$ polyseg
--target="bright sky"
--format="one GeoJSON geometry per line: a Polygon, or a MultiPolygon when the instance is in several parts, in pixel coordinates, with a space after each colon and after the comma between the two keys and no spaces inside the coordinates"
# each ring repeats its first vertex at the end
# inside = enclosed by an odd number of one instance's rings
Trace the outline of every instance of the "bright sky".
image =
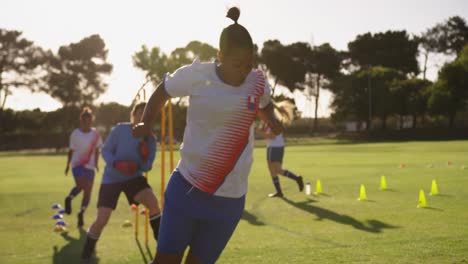
{"type": "MultiPolygon", "coordinates": [[[[148,0],[123,1],[109,0],[85,0],[77,1],[55,0],[0,0],[0,28],[13,29],[23,31],[23,35],[42,47],[56,52],[59,46],[78,41],[92,34],[100,34],[105,41],[108,49],[108,61],[114,65],[114,70],[109,80],[109,90],[99,98],[98,102],[116,101],[128,105],[144,80],[143,72],[133,67],[131,57],[144,44],[150,47],[158,46],[166,53],[170,53],[173,49],[184,46],[192,40],[198,40],[217,47],[220,31],[231,22],[225,17],[226,7],[233,4],[241,7],[241,14],[239,22],[249,30],[255,42],[261,46],[264,41],[271,39],[279,39],[284,45],[298,41],[311,42],[317,46],[328,41],[335,49],[346,50],[348,42],[354,40],[357,35],[367,32],[379,32],[389,30],[406,30],[411,34],[418,34],[451,16],[458,15],[468,20],[468,0],[395,0],[391,1],[375,0],[288,0],[239,0],[235,1],[217,0],[199,0],[195,1],[171,0],[164,1],[148,0]]],[[[17,110],[39,108],[48,111],[60,107],[59,103],[45,94],[31,94],[27,91],[15,90],[13,95],[8,98],[6,106],[17,110]]],[[[330,99],[330,94],[324,91],[319,106],[319,116],[329,116],[328,106],[330,99]]],[[[296,95],[298,107],[308,115],[312,113],[313,104],[296,95]]],[[[430,62],[429,79],[436,79],[437,65],[442,64],[441,59],[435,59],[430,62]]]]}

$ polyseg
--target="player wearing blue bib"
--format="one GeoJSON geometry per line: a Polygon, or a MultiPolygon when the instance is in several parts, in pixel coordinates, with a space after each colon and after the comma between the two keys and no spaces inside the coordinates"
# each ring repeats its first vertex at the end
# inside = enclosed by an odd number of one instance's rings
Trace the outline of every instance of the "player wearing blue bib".
{"type": "Polygon", "coordinates": [[[228,15],[235,23],[225,28],[221,34],[218,61],[210,63],[195,62],[179,69],[172,74],[166,76],[151,97],[145,110],[142,123],[134,128],[134,134],[138,136],[146,135],[153,125],[158,113],[165,103],[172,97],[189,96],[189,103],[180,160],[169,181],[166,192],[156,256],[154,262],[168,264],[181,262],[186,248],[190,248],[185,263],[214,263],[219,257],[232,235],[243,213],[247,188],[247,180],[253,160],[254,121],[257,116],[263,119],[270,127],[275,135],[282,132],[281,123],[274,118],[272,105],[270,101],[270,90],[262,72],[253,69],[254,46],[248,30],[237,23],[240,13],[239,8],[231,8],[228,15]]]}
{"type": "Polygon", "coordinates": [[[156,154],[156,142],[155,137],[151,133],[141,138],[132,137],[132,126],[141,119],[146,103],[140,103],[135,106],[131,114],[131,123],[121,123],[116,125],[109,134],[102,150],[102,155],[106,163],[99,192],[99,196],[97,205],[98,209],[97,218],[88,230],[87,237],[82,253],[81,259],[83,264],[89,262],[97,241],[117,204],[121,191],[125,194],[129,204],[137,204],[141,203],[149,209],[150,222],[156,241],[158,236],[161,212],[156,198],[143,173],[151,170],[156,154]]]}

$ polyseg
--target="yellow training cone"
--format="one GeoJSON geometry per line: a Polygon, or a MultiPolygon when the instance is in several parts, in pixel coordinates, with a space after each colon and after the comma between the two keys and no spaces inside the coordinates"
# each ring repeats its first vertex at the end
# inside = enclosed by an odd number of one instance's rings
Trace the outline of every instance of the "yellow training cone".
{"type": "Polygon", "coordinates": [[[316,185],[316,189],[315,194],[321,194],[322,192],[322,188],[321,181],[319,180],[317,180],[316,185]]]}
{"type": "Polygon", "coordinates": [[[365,200],[367,199],[365,187],[362,183],[360,189],[360,195],[358,200],[361,201],[365,200]]]}
{"type": "Polygon", "coordinates": [[[436,180],[432,180],[431,190],[430,195],[438,195],[439,193],[437,185],[436,180]]]}
{"type": "Polygon", "coordinates": [[[423,208],[427,207],[427,204],[425,196],[424,191],[421,189],[419,193],[419,200],[418,205],[417,207],[419,208],[423,208]]]}
{"type": "Polygon", "coordinates": [[[381,190],[385,190],[387,189],[387,185],[385,176],[381,176],[380,189],[381,190]]]}

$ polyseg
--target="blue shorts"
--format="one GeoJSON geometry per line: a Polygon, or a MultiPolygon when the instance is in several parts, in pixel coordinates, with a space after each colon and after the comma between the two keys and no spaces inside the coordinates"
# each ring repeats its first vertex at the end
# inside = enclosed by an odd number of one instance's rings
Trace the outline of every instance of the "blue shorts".
{"type": "Polygon", "coordinates": [[[72,172],[75,179],[78,177],[83,177],[90,181],[94,181],[95,172],[91,169],[89,169],[83,166],[79,166],[72,168],[72,172]]]}
{"type": "Polygon", "coordinates": [[[169,254],[179,255],[184,253],[185,249],[189,246],[193,255],[201,259],[203,263],[214,263],[221,254],[227,243],[231,237],[242,215],[245,203],[245,196],[238,198],[231,198],[215,196],[201,191],[194,187],[187,181],[183,177],[177,169],[172,175],[169,181],[165,194],[165,201],[162,215],[157,248],[158,252],[169,254]]]}
{"type": "Polygon", "coordinates": [[[278,162],[282,163],[283,161],[284,151],[284,147],[268,147],[267,150],[267,160],[271,162],[278,162]]]}

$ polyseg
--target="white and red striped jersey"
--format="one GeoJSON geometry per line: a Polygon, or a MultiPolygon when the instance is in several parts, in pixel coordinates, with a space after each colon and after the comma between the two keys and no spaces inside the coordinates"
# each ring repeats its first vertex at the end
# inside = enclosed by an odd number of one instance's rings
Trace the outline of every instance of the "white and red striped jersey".
{"type": "Polygon", "coordinates": [[[247,191],[247,182],[253,160],[253,124],[259,108],[265,108],[270,101],[270,90],[262,72],[258,70],[251,71],[242,85],[238,87],[231,86],[220,80],[216,73],[216,63],[200,63],[196,61],[192,64],[185,66],[165,77],[164,84],[167,93],[172,97],[189,96],[189,103],[180,160],[177,167],[186,180],[202,191],[219,196],[237,198],[243,196],[247,191]]]}
{"type": "Polygon", "coordinates": [[[71,164],[72,168],[79,166],[83,166],[89,169],[95,169],[95,150],[102,147],[102,140],[100,134],[95,128],[91,128],[91,131],[85,133],[78,128],[71,133],[70,138],[70,143],[69,147],[73,152],[71,160],[71,164]]]}

